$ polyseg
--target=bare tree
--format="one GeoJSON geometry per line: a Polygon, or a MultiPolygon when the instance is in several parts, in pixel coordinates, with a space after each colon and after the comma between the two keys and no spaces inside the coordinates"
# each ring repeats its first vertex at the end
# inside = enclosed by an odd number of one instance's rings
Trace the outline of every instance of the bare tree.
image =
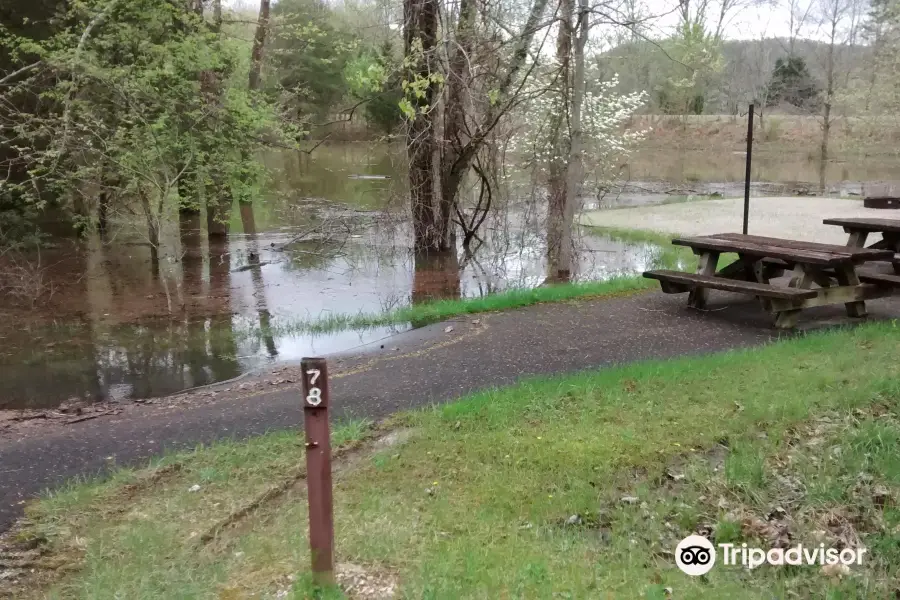
{"type": "Polygon", "coordinates": [[[723,39],[725,29],[738,14],[745,9],[750,6],[763,4],[769,0],[720,0],[719,9],[715,22],[714,33],[714,39],[719,40],[723,39]]]}
{"type": "MultiPolygon", "coordinates": [[[[860,5],[858,0],[818,0],[817,13],[819,28],[826,40],[824,54],[825,88],[823,94],[822,121],[821,119],[822,136],[820,146],[820,157],[819,180],[820,191],[824,194],[826,165],[829,155],[829,146],[835,115],[833,111],[837,84],[836,65],[839,53],[849,45],[855,44],[860,14],[860,5]]],[[[849,72],[846,72],[845,84],[849,79],[849,72]]]]}
{"type": "Polygon", "coordinates": [[[406,78],[407,149],[415,247],[417,251],[442,252],[453,250],[455,245],[455,224],[460,188],[476,157],[504,115],[520,101],[519,94],[530,71],[524,69],[531,54],[529,50],[536,33],[545,26],[540,23],[549,0],[532,0],[524,23],[518,31],[491,37],[496,43],[489,63],[496,67],[493,72],[480,74],[480,84],[488,97],[476,111],[464,92],[473,66],[472,49],[476,33],[474,0],[462,1],[451,29],[444,37],[454,43],[438,44],[440,18],[443,6],[440,0],[404,0],[404,27],[406,78]],[[499,51],[506,59],[501,63],[494,58],[499,51]]]}
{"type": "Polygon", "coordinates": [[[788,52],[789,57],[795,56],[796,40],[804,30],[808,24],[815,4],[814,0],[787,0],[785,5],[788,10],[789,23],[788,52]]]}
{"type": "Polygon", "coordinates": [[[582,136],[582,111],[586,84],[585,75],[585,50],[590,29],[591,8],[586,0],[578,0],[577,12],[574,0],[561,0],[559,7],[559,21],[557,37],[557,60],[560,66],[560,72],[557,83],[562,105],[565,109],[559,117],[561,122],[556,126],[557,142],[553,145],[567,151],[551,164],[550,171],[548,215],[547,219],[548,275],[551,280],[569,280],[574,266],[574,251],[572,230],[578,195],[583,177],[582,136]]]}

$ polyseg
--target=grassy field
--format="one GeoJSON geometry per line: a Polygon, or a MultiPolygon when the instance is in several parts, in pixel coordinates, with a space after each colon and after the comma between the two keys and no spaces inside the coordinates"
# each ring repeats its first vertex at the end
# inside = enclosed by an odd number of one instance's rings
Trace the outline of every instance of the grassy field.
{"type": "MultiPolygon", "coordinates": [[[[338,429],[335,442],[344,449],[335,473],[336,557],[407,598],[884,598],[895,595],[900,577],[900,429],[900,366],[895,359],[899,329],[889,323],[804,336],[756,349],[670,361],[656,361],[560,377],[527,380],[511,387],[481,392],[454,403],[402,415],[374,430],[358,422],[338,429]],[[694,531],[717,540],[767,547],[785,543],[868,548],[867,562],[845,574],[816,566],[743,568],[718,566],[705,576],[692,578],[675,569],[672,553],[678,541],[694,531]],[[371,441],[393,430],[394,444],[371,441]]],[[[313,591],[307,580],[306,506],[301,479],[302,443],[293,433],[275,433],[243,443],[226,443],[168,457],[143,470],[120,472],[109,481],[75,484],[28,507],[31,523],[17,534],[20,540],[39,540],[46,552],[13,594],[18,598],[271,598],[342,597],[338,589],[313,591]]]]}

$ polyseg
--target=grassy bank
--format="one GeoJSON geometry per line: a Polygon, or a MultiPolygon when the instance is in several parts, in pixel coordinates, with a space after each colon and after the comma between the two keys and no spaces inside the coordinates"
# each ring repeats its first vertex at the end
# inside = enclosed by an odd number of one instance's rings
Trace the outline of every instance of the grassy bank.
{"type": "MultiPolygon", "coordinates": [[[[669,149],[699,149],[709,151],[713,154],[744,150],[746,146],[747,116],[727,115],[643,115],[635,118],[635,127],[650,130],[642,145],[669,149]]],[[[817,116],[767,114],[764,119],[756,119],[754,127],[754,151],[802,154],[816,159],[818,146],[821,142],[821,119],[817,116]]],[[[897,156],[895,145],[891,143],[897,135],[898,123],[894,117],[876,118],[851,118],[843,118],[831,132],[834,152],[849,156],[897,156]]]]}
{"type": "MultiPolygon", "coordinates": [[[[475,394],[452,404],[396,417],[389,426],[409,434],[392,445],[371,443],[339,460],[335,480],[337,561],[356,564],[374,581],[391,581],[406,598],[772,598],[884,598],[894,593],[900,567],[900,462],[897,450],[900,443],[900,370],[895,353],[899,332],[891,323],[806,336],[752,350],[663,362],[655,361],[561,377],[528,380],[514,386],[475,394]],[[693,531],[722,540],[765,547],[785,542],[869,547],[869,561],[847,573],[825,572],[818,566],[747,569],[719,566],[702,578],[689,578],[674,567],[672,552],[678,541],[693,531]]],[[[281,432],[240,444],[224,444],[172,457],[144,471],[119,473],[112,481],[72,486],[28,507],[33,524],[18,536],[47,540],[44,561],[67,568],[35,572],[16,591],[19,598],[185,598],[308,597],[305,501],[300,485],[256,504],[267,488],[292,479],[303,451],[298,437],[281,432]],[[219,526],[235,514],[244,515],[227,528],[219,526]]],[[[358,428],[344,435],[344,443],[367,435],[358,428]]]]}

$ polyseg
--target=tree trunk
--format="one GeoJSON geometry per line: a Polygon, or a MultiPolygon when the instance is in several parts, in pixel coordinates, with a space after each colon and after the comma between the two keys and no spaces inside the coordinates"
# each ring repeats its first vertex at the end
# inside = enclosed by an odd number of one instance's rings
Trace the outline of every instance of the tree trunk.
{"type": "Polygon", "coordinates": [[[590,9],[587,0],[579,0],[579,6],[577,26],[578,33],[574,48],[574,63],[570,123],[570,151],[567,169],[566,199],[560,251],[560,261],[556,277],[568,280],[575,268],[574,242],[573,237],[574,216],[578,208],[578,201],[583,183],[584,172],[583,161],[583,131],[582,112],[586,86],[585,65],[585,49],[589,32],[590,9]]]}
{"type": "Polygon", "coordinates": [[[203,265],[203,258],[201,244],[202,228],[199,210],[183,209],[179,211],[179,235],[181,246],[182,284],[185,300],[192,300],[202,295],[203,265]]]}
{"type": "Polygon", "coordinates": [[[212,182],[206,189],[207,221],[207,233],[210,240],[224,240],[229,232],[232,203],[230,192],[224,184],[220,175],[214,173],[210,175],[212,182]]]}
{"type": "Polygon", "coordinates": [[[455,39],[451,46],[446,87],[447,91],[447,100],[444,115],[443,141],[440,162],[441,179],[439,209],[439,216],[442,223],[449,224],[444,234],[450,238],[445,241],[445,249],[455,250],[455,228],[450,224],[454,215],[460,186],[468,166],[468,161],[463,169],[461,161],[467,161],[463,154],[470,141],[468,133],[470,129],[467,116],[473,121],[475,116],[467,113],[467,97],[471,82],[469,63],[472,53],[474,41],[474,27],[477,14],[475,0],[460,0],[458,21],[455,39]]]}
{"type": "Polygon", "coordinates": [[[461,298],[460,265],[456,251],[442,253],[416,254],[414,258],[414,275],[411,301],[413,305],[436,300],[461,298]]]}
{"type": "Polygon", "coordinates": [[[107,234],[108,228],[109,198],[108,192],[104,191],[100,193],[98,203],[98,230],[102,238],[107,234]]]}
{"type": "Polygon", "coordinates": [[[404,0],[405,46],[405,55],[409,61],[407,80],[411,82],[427,80],[422,97],[412,99],[415,114],[407,128],[407,149],[409,168],[410,197],[414,229],[414,247],[417,252],[440,252],[450,250],[449,224],[441,218],[442,212],[437,205],[439,198],[438,186],[440,174],[440,165],[436,139],[434,106],[437,99],[437,84],[430,79],[431,74],[437,72],[437,59],[438,0],[404,0]]]}
{"type": "Polygon", "coordinates": [[[269,356],[274,359],[278,354],[271,328],[271,316],[268,310],[260,256],[260,250],[256,234],[255,220],[252,203],[244,202],[239,203],[243,231],[247,239],[247,245],[248,263],[251,267],[251,275],[262,337],[269,356]]]}
{"type": "Polygon", "coordinates": [[[270,15],[271,0],[260,0],[258,19],[251,54],[251,62],[249,74],[249,87],[250,91],[259,89],[263,52],[267,34],[270,15]]]}
{"type": "Polygon", "coordinates": [[[568,116],[573,89],[572,56],[574,0],[560,0],[559,23],[557,38],[557,60],[560,65],[556,92],[559,96],[560,107],[555,128],[556,136],[552,151],[554,155],[549,170],[548,193],[547,240],[548,282],[566,281],[571,273],[564,256],[566,243],[571,243],[571,234],[566,232],[569,191],[568,162],[570,155],[571,134],[568,116]]]}
{"type": "Polygon", "coordinates": [[[151,261],[151,268],[154,278],[159,278],[160,274],[159,249],[160,236],[159,235],[159,224],[153,213],[149,197],[142,189],[139,194],[142,209],[144,213],[147,226],[147,234],[150,247],[151,261]]]}
{"type": "Polygon", "coordinates": [[[819,185],[821,194],[825,194],[826,183],[825,179],[826,165],[828,158],[830,132],[831,128],[831,120],[832,106],[834,94],[834,59],[835,41],[837,30],[837,19],[833,18],[831,26],[831,34],[827,53],[826,68],[826,89],[823,112],[822,138],[820,150],[820,170],[819,185]]]}

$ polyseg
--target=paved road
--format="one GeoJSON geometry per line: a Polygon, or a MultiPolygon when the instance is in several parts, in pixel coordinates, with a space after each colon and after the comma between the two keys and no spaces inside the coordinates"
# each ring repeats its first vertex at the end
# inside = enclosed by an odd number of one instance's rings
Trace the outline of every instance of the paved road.
{"type": "MultiPolygon", "coordinates": [[[[709,312],[687,310],[684,297],[652,293],[614,299],[543,305],[481,317],[476,326],[470,317],[453,322],[454,330],[445,334],[446,322],[392,338],[383,350],[333,361],[332,400],[338,416],[381,418],[395,412],[448,400],[474,390],[511,383],[524,376],[574,371],[646,359],[713,352],[764,343],[778,336],[768,316],[753,302],[741,302],[737,296],[713,293],[709,312]]],[[[131,412],[128,419],[95,419],[36,436],[0,442],[0,530],[6,529],[21,512],[21,501],[76,476],[100,473],[111,464],[137,465],[169,448],[184,448],[226,437],[244,438],[271,430],[298,427],[303,420],[297,390],[292,387],[236,399],[223,398],[206,405],[168,412],[153,410],[131,412]]],[[[800,326],[823,326],[847,321],[840,306],[804,311],[800,326]]],[[[872,318],[900,317],[900,302],[877,301],[867,303],[872,318]]]]}

